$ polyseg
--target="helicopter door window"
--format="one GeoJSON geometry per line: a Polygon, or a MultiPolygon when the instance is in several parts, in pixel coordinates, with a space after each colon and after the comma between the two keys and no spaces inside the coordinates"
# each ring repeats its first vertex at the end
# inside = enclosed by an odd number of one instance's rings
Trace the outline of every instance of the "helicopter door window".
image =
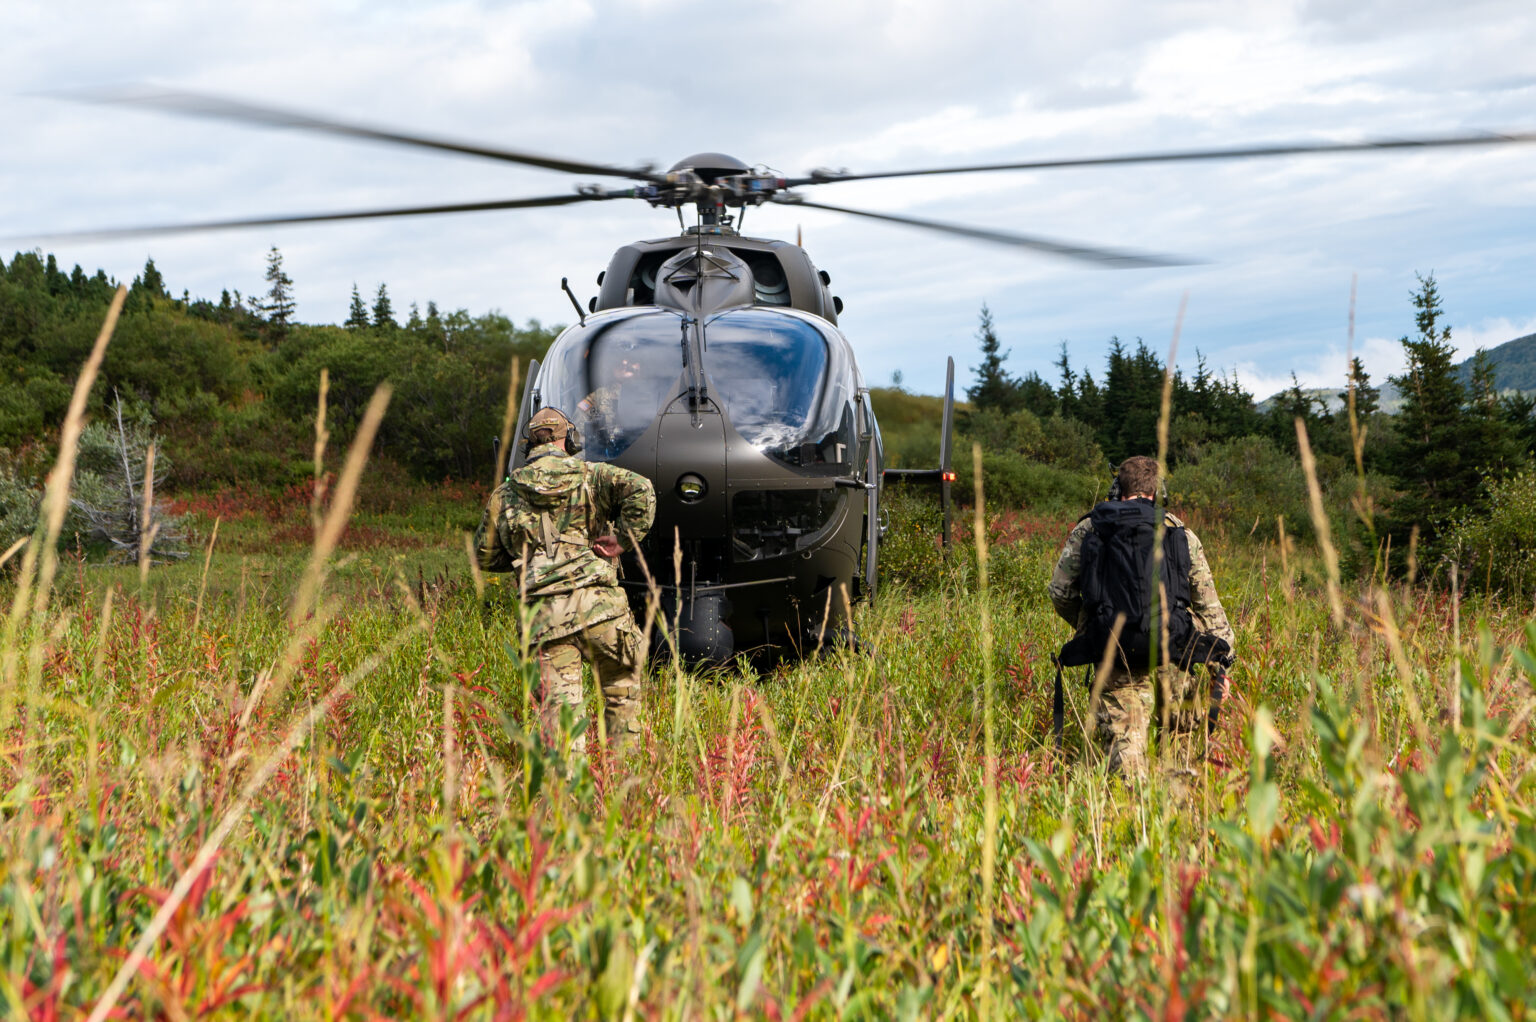
{"type": "Polygon", "coordinates": [[[722,402],[735,430],[756,449],[785,463],[799,467],[825,467],[832,469],[852,463],[854,438],[846,386],[828,386],[829,377],[840,382],[840,375],[829,371],[828,342],[819,330],[808,321],[768,310],[740,309],[722,314],[708,323],[706,367],[712,392],[722,402]]]}
{"type": "Polygon", "coordinates": [[[652,313],[602,321],[571,328],[555,342],[541,371],[540,384],[546,403],[566,413],[581,433],[587,459],[604,462],[620,455],[653,424],[657,411],[675,394],[681,372],[678,317],[671,313],[652,313]]]}

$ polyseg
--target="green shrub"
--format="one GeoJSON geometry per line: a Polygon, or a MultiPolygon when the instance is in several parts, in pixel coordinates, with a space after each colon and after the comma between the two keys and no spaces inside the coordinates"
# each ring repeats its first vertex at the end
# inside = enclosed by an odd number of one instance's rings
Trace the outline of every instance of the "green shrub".
{"type": "MultiPolygon", "coordinates": [[[[989,509],[1028,509],[1044,515],[1076,516],[1102,497],[1108,483],[1102,474],[1077,471],[1036,462],[1025,455],[1009,451],[983,451],[983,472],[985,496],[989,509]]],[[[955,487],[956,496],[969,503],[974,491],[973,459],[968,444],[957,452],[955,467],[958,477],[955,487]]]]}
{"type": "Polygon", "coordinates": [[[1312,536],[1305,477],[1297,460],[1279,449],[1270,438],[1255,435],[1206,446],[1198,460],[1181,465],[1170,474],[1168,484],[1170,506],[1187,511],[1202,525],[1247,531],[1256,528],[1273,534],[1277,515],[1283,515],[1290,535],[1312,536]]]}
{"type": "Polygon", "coordinates": [[[0,466],[0,554],[18,539],[31,533],[36,526],[41,493],[18,477],[7,466],[0,466]]]}
{"type": "Polygon", "coordinates": [[[885,538],[880,542],[880,585],[900,584],[921,591],[932,587],[945,573],[945,559],[942,547],[942,516],[939,501],[925,492],[917,492],[901,484],[885,487],[883,499],[887,527],[885,538]]]}
{"type": "Polygon", "coordinates": [[[1485,485],[1489,504],[1485,515],[1463,517],[1454,527],[1448,544],[1469,584],[1526,601],[1536,597],[1536,464],[1528,462],[1524,468],[1501,478],[1488,480],[1485,485]]]}
{"type": "Polygon", "coordinates": [[[919,395],[888,388],[873,388],[870,395],[872,406],[880,425],[887,466],[895,468],[935,468],[939,463],[942,414],[942,397],[919,395]]]}
{"type": "Polygon", "coordinates": [[[1107,474],[1108,461],[1102,449],[1095,439],[1093,428],[1077,419],[1054,415],[1040,421],[1043,444],[1038,450],[1025,452],[1034,454],[1037,460],[1062,468],[1089,474],[1107,474]]]}

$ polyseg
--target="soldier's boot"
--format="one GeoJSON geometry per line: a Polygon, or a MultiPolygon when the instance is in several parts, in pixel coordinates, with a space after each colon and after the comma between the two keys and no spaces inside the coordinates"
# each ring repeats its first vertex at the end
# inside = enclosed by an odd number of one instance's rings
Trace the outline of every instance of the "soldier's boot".
{"type": "MultiPolygon", "coordinates": [[[[582,657],[576,639],[568,638],[548,643],[541,647],[538,654],[541,682],[540,720],[544,739],[549,744],[563,752],[567,726],[573,730],[583,717],[582,657]],[[568,715],[568,725],[562,723],[562,710],[568,715]]],[[[585,757],[586,735],[582,732],[569,740],[570,759],[575,763],[585,757]]]]}

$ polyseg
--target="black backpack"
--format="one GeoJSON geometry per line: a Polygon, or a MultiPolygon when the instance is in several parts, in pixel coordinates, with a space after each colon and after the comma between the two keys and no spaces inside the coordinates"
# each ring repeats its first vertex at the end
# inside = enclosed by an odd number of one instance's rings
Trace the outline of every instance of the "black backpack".
{"type": "MultiPolygon", "coordinates": [[[[1082,630],[1060,650],[1059,663],[1065,667],[1099,664],[1103,659],[1117,617],[1125,616],[1114,658],[1121,669],[1146,669],[1152,664],[1154,635],[1163,631],[1153,617],[1153,555],[1159,511],[1150,500],[1108,500],[1095,506],[1087,517],[1093,526],[1082,543],[1079,580],[1087,615],[1082,630]]],[[[1187,669],[1197,663],[1223,663],[1230,655],[1229,643],[1213,635],[1197,632],[1190,612],[1190,553],[1187,533],[1183,527],[1168,525],[1163,532],[1161,582],[1165,596],[1166,646],[1157,659],[1187,669]]],[[[1155,635],[1159,647],[1165,641],[1162,634],[1155,635]]]]}

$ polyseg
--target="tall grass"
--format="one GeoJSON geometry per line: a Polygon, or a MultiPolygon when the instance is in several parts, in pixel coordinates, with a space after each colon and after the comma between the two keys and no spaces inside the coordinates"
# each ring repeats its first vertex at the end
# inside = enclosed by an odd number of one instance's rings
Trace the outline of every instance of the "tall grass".
{"type": "MultiPolygon", "coordinates": [[[[1235,686],[1214,736],[1161,736],[1150,782],[1132,790],[1107,777],[1075,727],[1052,749],[1050,653],[1067,637],[1041,592],[1070,518],[1039,524],[1004,509],[976,514],[967,547],[944,560],[914,545],[892,545],[891,575],[877,604],[855,609],[864,652],[836,649],[802,663],[698,676],[672,664],[653,670],[645,692],[644,740],[621,768],[594,749],[579,770],[539,738],[530,666],[505,586],[477,586],[465,567],[462,518],[423,491],[417,512],[386,509],[350,464],[324,504],[317,551],[273,544],[265,513],[226,506],[203,518],[210,554],[148,573],[68,562],[44,594],[13,574],[0,584],[29,608],[5,634],[5,757],[0,762],[0,997],[16,1016],[520,1017],[1526,1017],[1531,936],[1536,930],[1536,743],[1532,737],[1536,626],[1521,609],[1426,588],[1339,587],[1342,621],[1335,624],[1322,555],[1273,530],[1206,544],[1239,640],[1235,686]],[[417,537],[410,552],[341,544],[349,503],[356,528],[417,537]]],[[[1086,720],[1090,691],[1072,688],[1068,720],[1086,720]]]]}

